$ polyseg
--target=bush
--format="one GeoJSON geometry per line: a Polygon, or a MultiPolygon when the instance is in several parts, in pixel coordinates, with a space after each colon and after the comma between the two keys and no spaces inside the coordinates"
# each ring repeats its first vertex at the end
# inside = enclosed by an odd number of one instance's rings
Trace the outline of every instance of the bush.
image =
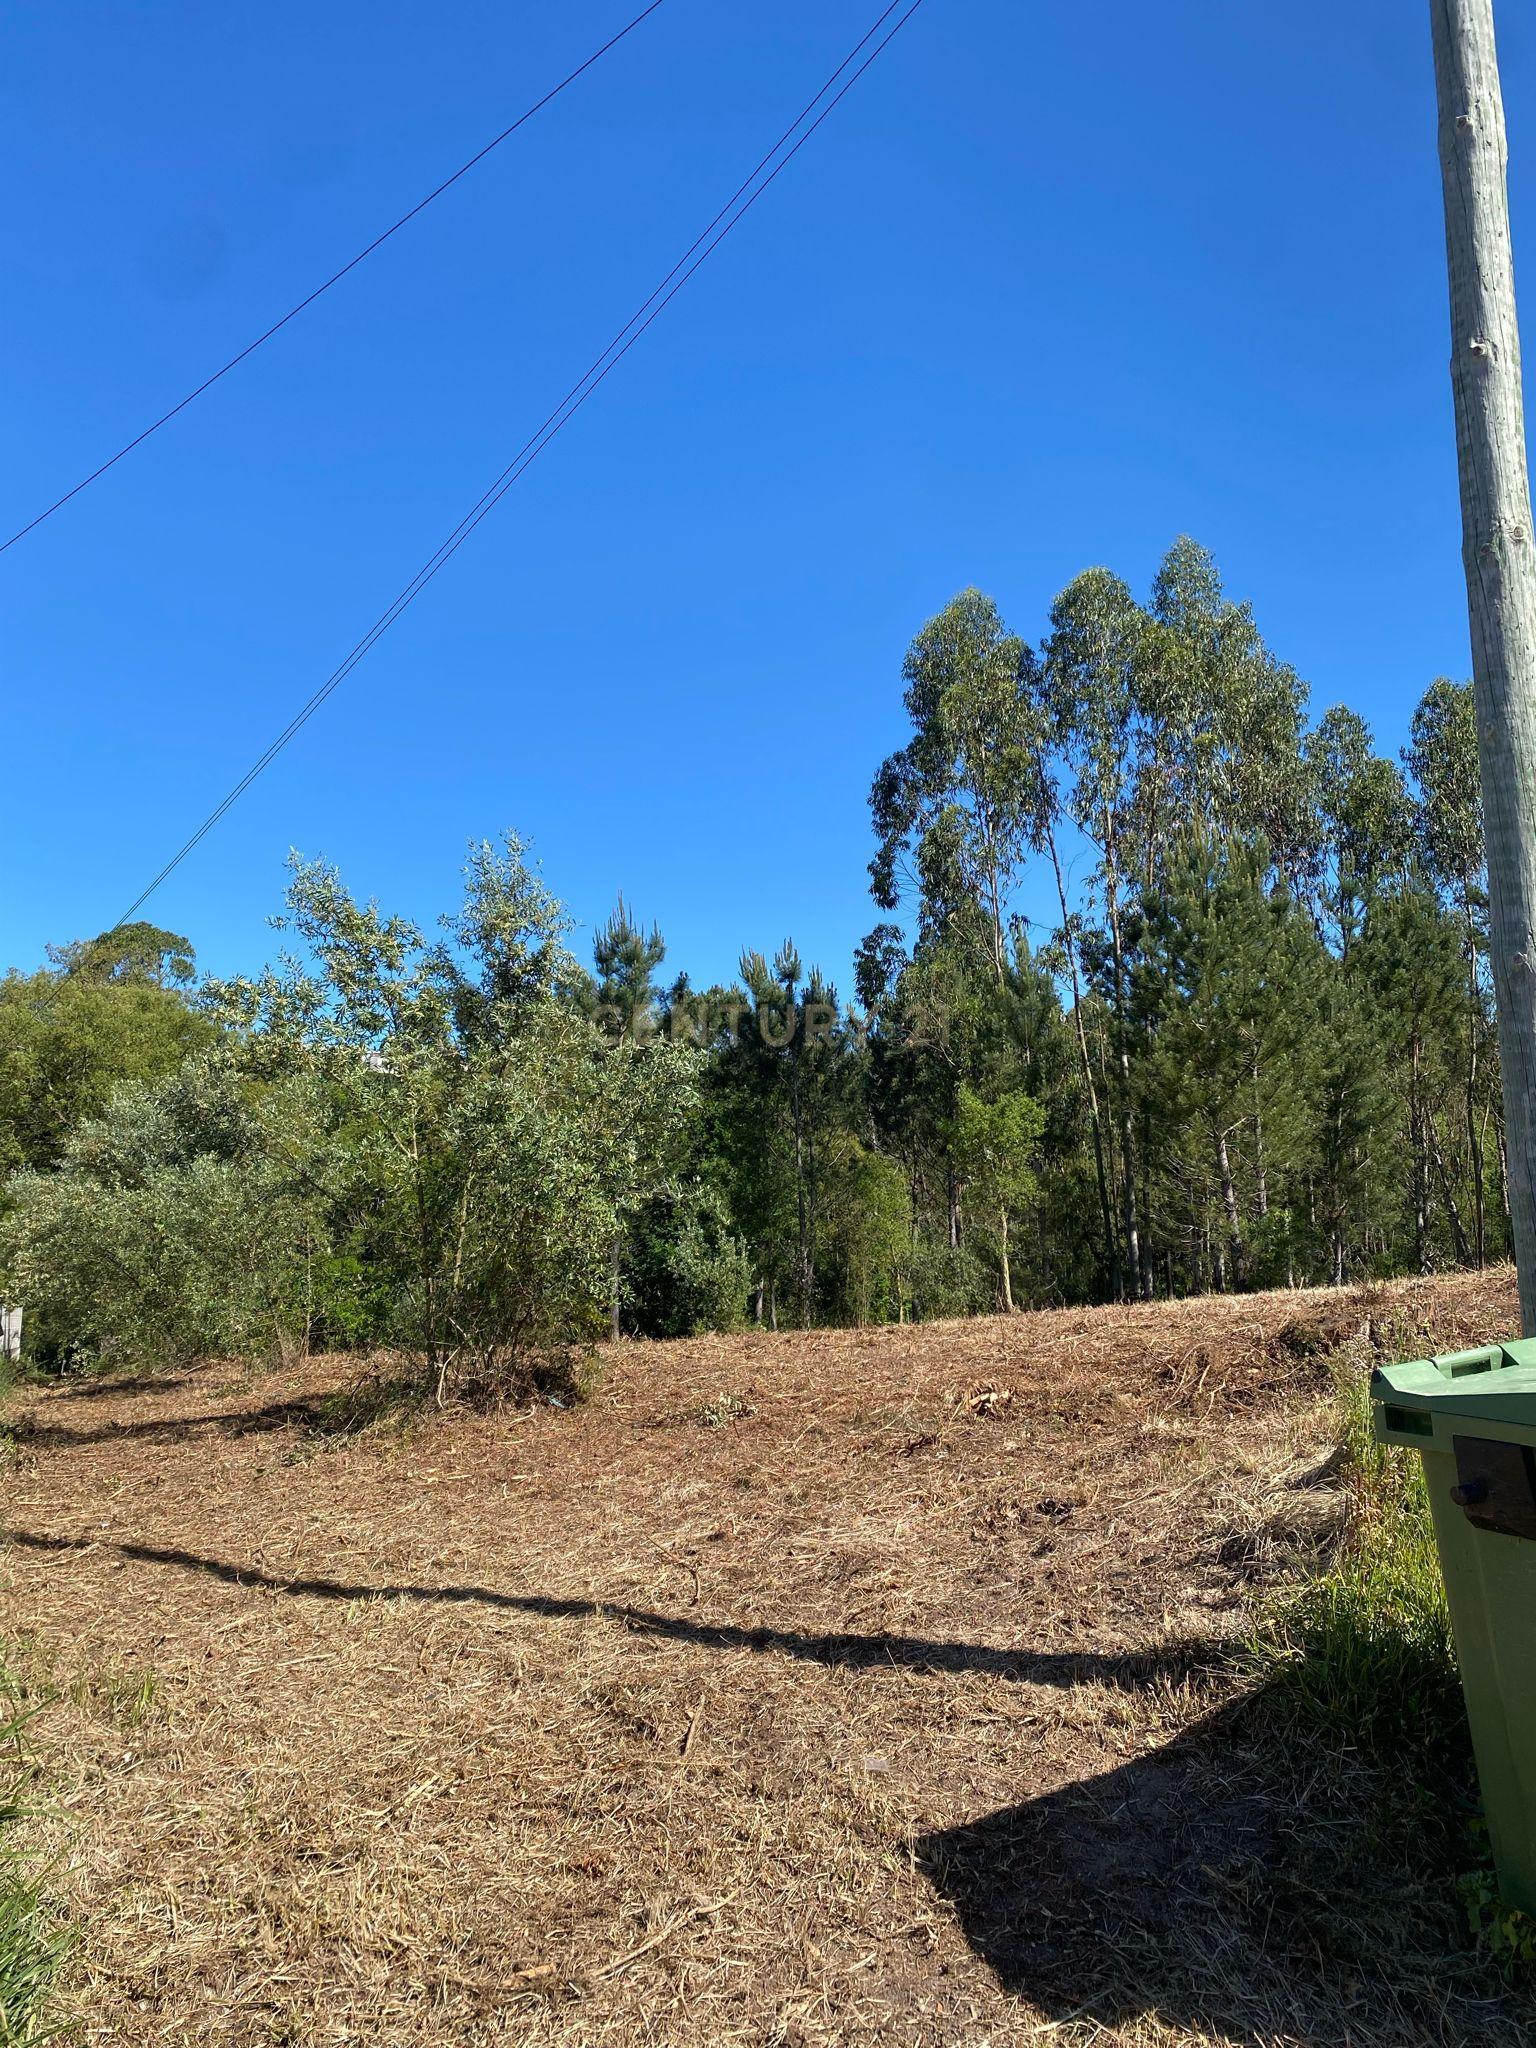
{"type": "Polygon", "coordinates": [[[352,1250],[327,1251],[315,1261],[312,1273],[312,1314],[309,1332],[311,1344],[319,1350],[366,1351],[389,1343],[393,1327],[393,1296],[387,1279],[367,1258],[352,1250]]]}
{"type": "MultiPolygon", "coordinates": [[[[287,924],[309,951],[254,980],[207,985],[203,1000],[225,1029],[223,1044],[155,1085],[120,1088],[105,1115],[74,1132],[59,1172],[21,1176],[0,1233],[0,1291],[25,1302],[36,1355],[56,1364],[181,1364],[214,1355],[287,1356],[313,1339],[388,1346],[414,1354],[422,1382],[515,1394],[545,1383],[574,1384],[573,1359],[607,1321],[611,1248],[625,1216],[665,1186],[671,1139],[693,1101],[695,1053],[669,1044],[610,1046],[570,993],[577,970],[560,943],[565,921],[512,842],[472,853],[466,902],[448,943],[431,944],[411,925],[354,902],[327,867],[295,863],[287,924]]],[[[699,1240],[693,1284],[706,1287],[709,1246],[699,1240]]]]}
{"type": "Polygon", "coordinates": [[[118,1089],[106,1114],[74,1132],[57,1173],[18,1175],[10,1184],[11,1207],[0,1226],[0,1254],[10,1295],[25,1302],[28,1355],[44,1366],[136,1367],[185,1364],[210,1355],[286,1353],[303,1345],[310,1317],[309,1274],[326,1229],[318,1157],[324,1145],[324,1108],[301,1081],[251,1092],[220,1054],[193,1056],[175,1076],[151,1086],[133,1084],[118,1089]]]}
{"type": "Polygon", "coordinates": [[[744,1324],[753,1277],[747,1248],[733,1232],[725,1199],[711,1185],[695,1182],[654,1199],[640,1210],[627,1231],[624,1296],[627,1324],[639,1335],[664,1338],[735,1329],[744,1324]]]}
{"type": "Polygon", "coordinates": [[[512,840],[472,850],[465,903],[446,944],[430,944],[414,926],[353,901],[330,868],[295,862],[287,924],[307,948],[308,964],[290,958],[258,979],[210,986],[207,998],[230,1032],[235,1064],[254,1082],[306,1087],[325,1107],[324,1142],[315,1145],[309,1178],[324,1188],[325,1240],[309,1278],[308,1310],[321,1329],[414,1354],[440,1397],[448,1385],[514,1396],[547,1383],[574,1384],[573,1360],[605,1327],[611,1304],[611,1251],[625,1217],[664,1188],[672,1141],[694,1097],[696,1053],[675,1044],[610,1044],[572,995],[579,973],[562,944],[566,920],[512,840]]]}
{"type": "Polygon", "coordinates": [[[919,1245],[913,1259],[910,1285],[913,1320],[932,1320],[992,1312],[996,1306],[997,1287],[994,1271],[970,1244],[954,1247],[930,1244],[919,1245]]]}
{"type": "Polygon", "coordinates": [[[905,1276],[912,1257],[913,1221],[908,1177],[895,1162],[845,1133],[828,1145],[823,1166],[823,1260],[830,1283],[824,1291],[825,1308],[831,1320],[856,1323],[899,1319],[906,1308],[905,1276]]]}

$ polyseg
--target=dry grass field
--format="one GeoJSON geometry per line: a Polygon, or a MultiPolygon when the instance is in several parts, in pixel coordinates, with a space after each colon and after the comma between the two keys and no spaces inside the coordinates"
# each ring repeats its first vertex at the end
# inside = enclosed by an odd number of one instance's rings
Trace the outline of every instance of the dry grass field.
{"type": "Polygon", "coordinates": [[[1256,1682],[1238,1653],[1259,1604],[1327,1542],[1339,1510],[1327,1470],[1335,1419],[1325,1354],[1365,1360],[1417,1331],[1444,1348],[1514,1326],[1513,1280],[1504,1273],[1372,1290],[1041,1314],[902,1330],[764,1335],[615,1348],[582,1407],[439,1415],[337,1437],[316,1423],[345,1366],[323,1358],[285,1377],[202,1373],[17,1396],[1,1478],[0,1639],[22,1683],[54,1694],[33,1727],[50,1771],[52,1883],[79,1931],[64,1990],[83,2041],[142,2044],[527,2044],[527,2048],[1081,2044],[1520,2043],[1530,2017],[1465,1950],[1456,1898],[1413,1889],[1390,1839],[1374,1834],[1355,1756],[1290,1755],[1246,1697],[1256,1682]]]}

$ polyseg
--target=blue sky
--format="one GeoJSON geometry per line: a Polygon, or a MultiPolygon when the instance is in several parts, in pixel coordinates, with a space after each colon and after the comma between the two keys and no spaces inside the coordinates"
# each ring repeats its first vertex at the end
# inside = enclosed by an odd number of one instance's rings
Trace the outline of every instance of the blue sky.
{"type": "MultiPolygon", "coordinates": [[[[404,620],[148,907],[221,972],[262,961],[290,845],[334,859],[357,890],[425,920],[454,902],[465,840],[516,825],[585,927],[601,922],[620,887],[698,981],[788,934],[846,985],[852,948],[869,925],[867,784],[902,732],[900,658],[915,629],[959,587],[979,583],[1030,638],[1065,580],[1101,561],[1142,589],[1176,533],[1200,537],[1315,700],[1355,704],[1393,750],[1428,679],[1467,672],[1427,10],[1397,1],[929,0],[754,212],[404,620]]],[[[218,390],[0,562],[9,741],[0,959],[20,964],[110,923],[434,547],[877,13],[876,0],[670,0],[609,59],[218,390]]],[[[330,271],[636,11],[638,0],[457,0],[457,4],[18,0],[8,16],[0,520],[11,531],[330,271]]],[[[1508,0],[1499,8],[1520,274],[1536,276],[1536,27],[1508,0]]]]}

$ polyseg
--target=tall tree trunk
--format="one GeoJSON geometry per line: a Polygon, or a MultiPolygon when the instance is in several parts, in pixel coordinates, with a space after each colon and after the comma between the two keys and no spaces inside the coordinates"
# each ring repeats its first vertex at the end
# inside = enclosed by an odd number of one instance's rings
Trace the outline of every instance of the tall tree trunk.
{"type": "Polygon", "coordinates": [[[1131,1102],[1131,1067],[1126,1041],[1127,1026],[1124,955],[1119,909],[1117,855],[1112,817],[1105,815],[1106,912],[1111,936],[1115,1017],[1118,1038],[1117,1061],[1120,1071],[1121,1100],[1119,1121],[1122,1171],[1126,1260],[1131,1292],[1137,1299],[1143,1295],[1135,1181],[1134,1123],[1131,1102]]]}
{"type": "Polygon", "coordinates": [[[1006,1207],[999,1207],[1002,1297],[1005,1312],[1013,1313],[1014,1301],[1011,1278],[1008,1216],[1006,1207]]]}
{"type": "Polygon", "coordinates": [[[1120,1140],[1121,1144],[1126,1255],[1131,1291],[1134,1297],[1140,1298],[1142,1287],[1139,1233],[1134,1179],[1135,1161],[1133,1118],[1130,1107],[1127,1103],[1122,1110],[1120,1140]]]}
{"type": "Polygon", "coordinates": [[[1110,1286],[1116,1300],[1123,1296],[1118,1236],[1115,1229],[1105,1156],[1101,1109],[1086,1032],[1078,960],[1054,825],[1047,823],[1046,838],[1057,889],[1073,1002],[1073,1013],[1089,1113],[1098,1194],[1110,1286]]]}
{"type": "Polygon", "coordinates": [[[999,987],[1004,984],[1006,972],[1006,948],[1004,939],[1001,882],[995,851],[995,835],[989,822],[985,834],[988,869],[987,887],[988,891],[994,976],[999,987]]]}
{"type": "Polygon", "coordinates": [[[814,1314],[814,1293],[817,1268],[818,1169],[814,1118],[809,1127],[807,1137],[807,1192],[808,1222],[805,1278],[808,1294],[814,1314]]]}
{"type": "Polygon", "coordinates": [[[792,987],[787,994],[794,1039],[791,1052],[791,1102],[794,1141],[797,1212],[797,1287],[801,1325],[808,1329],[811,1324],[811,1285],[807,1180],[801,1085],[801,1057],[803,1032],[799,1028],[792,987]]]}
{"type": "Polygon", "coordinates": [[[1446,1210],[1456,1257],[1461,1266],[1471,1265],[1471,1249],[1451,1179],[1440,1144],[1432,1113],[1427,1105],[1422,1112],[1427,1146],[1434,1165],[1446,1210]]]}
{"type": "Polygon", "coordinates": [[[1467,1068],[1465,1090],[1465,1113],[1473,1196],[1474,1253],[1476,1265],[1480,1268],[1486,1264],[1486,1198],[1483,1151],[1477,1113],[1478,1035],[1481,1013],[1475,921],[1470,896],[1464,898],[1464,914],[1467,934],[1468,966],[1467,1068]]]}
{"type": "Polygon", "coordinates": [[[1255,1211],[1259,1219],[1266,1219],[1269,1213],[1268,1179],[1258,1061],[1256,1056],[1252,1068],[1254,1108],[1255,1211]]]}
{"type": "Polygon", "coordinates": [[[1223,1207],[1229,1237],[1232,1280],[1235,1287],[1241,1289],[1243,1280],[1240,1214],[1231,1164],[1227,1131],[1221,1130],[1216,1133],[1216,1154],[1223,1207]]]}
{"type": "Polygon", "coordinates": [[[1452,333],[1451,374],[1455,406],[1465,571],[1468,590],[1481,780],[1488,851],[1491,944],[1507,1134],[1509,1197],[1524,1332],[1536,1333],[1536,879],[1536,574],[1506,180],[1507,144],[1490,0],[1431,0],[1452,333]]]}
{"type": "Polygon", "coordinates": [[[1487,1244],[1486,1191],[1484,1181],[1484,1162],[1476,1108],[1476,1080],[1477,1050],[1474,1042],[1469,1049],[1469,1067],[1466,1092],[1466,1120],[1473,1199],[1474,1259],[1476,1266],[1481,1268],[1486,1264],[1487,1244]]]}
{"type": "Polygon", "coordinates": [[[1428,1175],[1427,1152],[1420,1084],[1421,1050],[1416,1030],[1411,1041],[1409,1092],[1409,1110],[1415,1240],[1415,1269],[1421,1275],[1428,1273],[1427,1237],[1428,1209],[1428,1175]]]}

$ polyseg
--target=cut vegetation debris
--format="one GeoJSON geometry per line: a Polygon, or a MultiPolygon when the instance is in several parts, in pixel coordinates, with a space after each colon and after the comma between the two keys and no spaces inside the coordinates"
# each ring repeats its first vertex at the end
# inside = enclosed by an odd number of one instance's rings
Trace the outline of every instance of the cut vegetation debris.
{"type": "Polygon", "coordinates": [[[0,1623],[20,1679],[54,1694],[33,1723],[58,1792],[36,1835],[79,1936],[65,1990],[87,2036],[122,2043],[526,2043],[528,2048],[1088,2044],[1516,2045],[1530,2040],[1536,2005],[1466,1929],[1482,1868],[1442,1636],[1360,1644],[1339,1578],[1410,1525],[1413,1505],[1363,1491],[1364,1445],[1340,1459],[1338,1379],[1385,1355],[1480,1341],[1515,1326],[1514,1280],[1503,1271],[1351,1292],[1287,1293],[893,1328],[619,1345],[584,1406],[444,1414],[354,1435],[317,1461],[294,1454],[349,1367],[335,1360],[231,1385],[225,1371],[15,1396],[0,1623]],[[1421,1675],[1396,1721],[1362,1719],[1382,1653],[1421,1675]]]}

